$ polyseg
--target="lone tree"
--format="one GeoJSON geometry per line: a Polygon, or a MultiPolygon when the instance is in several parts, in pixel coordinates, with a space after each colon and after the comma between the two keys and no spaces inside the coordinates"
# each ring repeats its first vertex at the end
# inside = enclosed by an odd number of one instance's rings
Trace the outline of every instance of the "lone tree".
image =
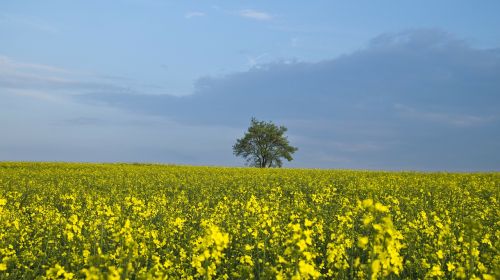
{"type": "Polygon", "coordinates": [[[244,157],[249,165],[262,168],[269,167],[281,167],[283,163],[281,158],[283,158],[289,161],[293,160],[292,155],[298,148],[289,145],[289,142],[287,138],[284,134],[287,130],[287,128],[283,126],[277,126],[271,122],[258,121],[254,118],[252,118],[250,127],[248,129],[243,138],[237,140],[233,147],[233,151],[234,155],[244,157]]]}

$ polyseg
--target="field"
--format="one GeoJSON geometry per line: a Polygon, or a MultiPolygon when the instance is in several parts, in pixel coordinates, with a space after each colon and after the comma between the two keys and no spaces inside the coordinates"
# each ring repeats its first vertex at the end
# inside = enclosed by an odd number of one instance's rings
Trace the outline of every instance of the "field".
{"type": "Polygon", "coordinates": [[[0,279],[21,279],[41,277],[52,279],[74,278],[107,279],[133,278],[140,279],[164,278],[179,279],[351,279],[355,278],[386,279],[458,278],[469,279],[500,279],[500,173],[433,173],[282,169],[227,168],[154,165],[115,164],[0,163],[0,279]]]}

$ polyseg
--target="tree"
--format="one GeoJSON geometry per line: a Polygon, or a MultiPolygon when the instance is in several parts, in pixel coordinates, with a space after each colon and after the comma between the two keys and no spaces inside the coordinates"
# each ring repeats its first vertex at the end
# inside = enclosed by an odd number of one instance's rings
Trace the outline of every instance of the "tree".
{"type": "Polygon", "coordinates": [[[283,126],[277,126],[271,122],[258,121],[254,118],[252,118],[250,127],[248,129],[243,138],[237,140],[233,147],[233,152],[235,156],[241,156],[247,161],[248,165],[262,168],[269,167],[281,167],[283,163],[281,158],[283,158],[289,161],[293,160],[292,154],[299,149],[290,145],[288,139],[284,134],[287,130],[287,128],[283,126]]]}

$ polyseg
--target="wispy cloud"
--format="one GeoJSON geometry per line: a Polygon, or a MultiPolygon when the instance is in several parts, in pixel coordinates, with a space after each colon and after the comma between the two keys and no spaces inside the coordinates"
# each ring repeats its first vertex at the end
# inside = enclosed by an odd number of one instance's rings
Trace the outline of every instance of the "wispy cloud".
{"type": "Polygon", "coordinates": [[[239,16],[250,19],[254,20],[263,21],[268,21],[273,19],[274,17],[270,14],[266,12],[259,11],[251,9],[243,9],[245,10],[240,10],[238,13],[239,16]]]}
{"type": "Polygon", "coordinates": [[[263,59],[269,55],[266,53],[264,53],[257,56],[247,56],[247,64],[250,68],[257,67],[261,64],[263,59]]]}
{"type": "MultiPolygon", "coordinates": [[[[65,102],[71,100],[76,100],[80,95],[93,94],[98,95],[102,94],[127,95],[139,95],[139,93],[145,93],[155,95],[166,95],[170,91],[161,85],[145,83],[130,78],[113,75],[103,75],[99,73],[93,73],[83,72],[76,69],[68,69],[52,65],[21,61],[4,55],[0,55],[0,95],[6,95],[30,98],[36,100],[53,103],[57,101],[65,102]]],[[[103,102],[93,102],[93,104],[100,104],[103,102]]]]}
{"type": "Polygon", "coordinates": [[[26,62],[16,60],[9,57],[0,55],[0,92],[9,92],[18,95],[28,96],[42,100],[54,100],[54,96],[66,96],[82,94],[94,92],[126,92],[131,93],[131,90],[123,86],[123,80],[121,83],[109,81],[103,81],[97,76],[87,75],[59,67],[50,65],[26,62]]]}
{"type": "Polygon", "coordinates": [[[36,70],[48,72],[59,72],[61,73],[68,72],[67,70],[59,67],[55,67],[50,65],[32,63],[28,63],[16,61],[6,56],[0,55],[0,70],[16,70],[21,69],[36,70]]]}
{"type": "Polygon", "coordinates": [[[18,14],[12,14],[0,13],[0,24],[11,24],[48,33],[55,33],[59,30],[54,26],[41,19],[37,18],[29,17],[24,15],[18,14]]]}
{"type": "Polygon", "coordinates": [[[196,17],[201,17],[206,16],[206,13],[198,11],[193,11],[186,13],[185,16],[186,19],[190,19],[196,17]]]}
{"type": "Polygon", "coordinates": [[[51,87],[52,89],[64,87],[68,85],[72,82],[68,77],[69,71],[61,68],[48,65],[33,63],[28,63],[15,60],[5,56],[0,56],[0,89],[21,89],[30,91],[31,90],[38,90],[47,86],[51,87]]]}
{"type": "Polygon", "coordinates": [[[57,104],[65,104],[67,100],[63,97],[53,92],[43,91],[44,90],[24,89],[9,89],[5,91],[8,95],[9,94],[21,97],[26,97],[39,101],[57,104]]]}

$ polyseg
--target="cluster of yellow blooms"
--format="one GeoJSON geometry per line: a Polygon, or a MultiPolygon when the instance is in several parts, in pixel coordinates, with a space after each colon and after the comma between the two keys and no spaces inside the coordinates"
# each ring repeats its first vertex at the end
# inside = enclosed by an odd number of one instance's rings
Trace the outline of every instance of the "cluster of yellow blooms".
{"type": "Polygon", "coordinates": [[[229,168],[126,164],[4,163],[0,163],[0,279],[167,279],[462,279],[500,279],[500,173],[435,173],[284,169],[229,168]]]}
{"type": "Polygon", "coordinates": [[[196,275],[208,279],[212,279],[217,273],[217,265],[220,265],[224,255],[223,251],[229,245],[229,237],[227,233],[222,233],[217,226],[209,225],[207,228],[207,233],[204,237],[200,237],[193,242],[194,253],[191,264],[196,270],[196,275]]]}

